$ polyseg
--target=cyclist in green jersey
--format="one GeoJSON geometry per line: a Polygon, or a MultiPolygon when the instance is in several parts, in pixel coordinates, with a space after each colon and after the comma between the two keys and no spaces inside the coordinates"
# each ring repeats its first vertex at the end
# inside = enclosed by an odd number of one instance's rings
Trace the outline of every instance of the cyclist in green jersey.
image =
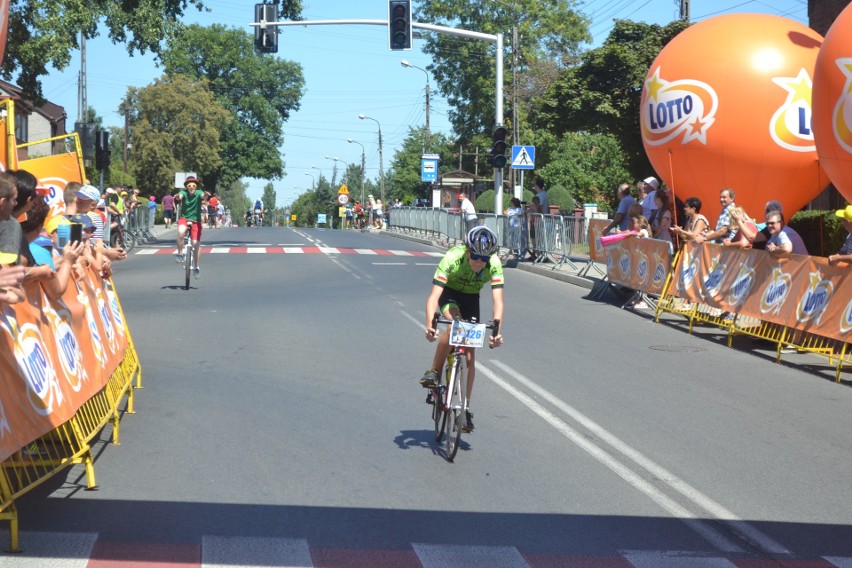
{"type": "Polygon", "coordinates": [[[178,192],[174,197],[176,203],[180,203],[180,215],[178,223],[176,262],[180,263],[184,262],[183,254],[184,236],[188,227],[188,222],[192,221],[191,232],[194,252],[193,257],[195,266],[191,267],[196,278],[200,278],[200,269],[198,265],[200,254],[200,246],[202,230],[201,216],[202,208],[202,194],[198,189],[200,183],[197,178],[190,176],[185,179],[184,184],[185,189],[178,192]]]}
{"type": "MultiPolygon", "coordinates": [[[[451,248],[441,260],[433,278],[433,286],[426,302],[426,338],[431,342],[439,339],[432,365],[419,382],[425,388],[432,388],[436,385],[441,368],[451,349],[449,327],[438,337],[438,331],[432,327],[433,316],[438,310],[447,318],[475,319],[480,322],[479,292],[489,282],[492,292],[492,319],[501,321],[496,335],[489,338],[489,347],[494,348],[502,344],[503,296],[504,277],[501,263],[496,254],[499,248],[496,235],[485,226],[476,226],[467,233],[465,244],[451,248]]],[[[469,348],[466,352],[468,374],[466,399],[471,400],[475,374],[475,350],[469,348]]],[[[472,413],[467,411],[465,431],[473,431],[472,413]]]]}

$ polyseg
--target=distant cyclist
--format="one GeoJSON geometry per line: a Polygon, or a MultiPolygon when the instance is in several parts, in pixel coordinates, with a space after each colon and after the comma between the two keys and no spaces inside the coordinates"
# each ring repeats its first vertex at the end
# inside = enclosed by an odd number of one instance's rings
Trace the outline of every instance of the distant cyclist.
{"type": "MultiPolygon", "coordinates": [[[[464,244],[449,249],[440,262],[433,278],[433,287],[426,301],[426,337],[431,343],[438,339],[438,330],[431,327],[434,314],[438,311],[448,319],[460,318],[467,320],[475,319],[480,322],[479,294],[482,288],[490,282],[492,293],[492,319],[501,321],[496,336],[489,336],[489,347],[496,347],[502,344],[503,294],[504,279],[502,265],[497,255],[499,248],[495,234],[485,226],[476,226],[468,232],[464,244]]],[[[450,332],[449,326],[440,336],[431,367],[419,381],[424,388],[433,388],[437,383],[440,371],[451,349],[449,342],[450,332]]],[[[475,351],[469,348],[466,352],[468,366],[467,399],[471,399],[475,375],[475,351]]],[[[473,431],[472,413],[467,410],[465,432],[473,431]]]]}
{"type": "Polygon", "coordinates": [[[185,189],[179,191],[175,196],[175,201],[180,204],[180,213],[177,224],[178,224],[176,262],[181,263],[185,261],[183,254],[184,237],[186,233],[189,222],[192,222],[190,234],[194,244],[194,256],[195,266],[191,267],[196,278],[200,278],[200,269],[198,265],[200,258],[200,246],[202,230],[202,192],[197,189],[200,183],[197,178],[190,176],[185,179],[184,184],[185,189]]]}
{"type": "Polygon", "coordinates": [[[256,226],[260,226],[262,223],[264,209],[262,199],[257,199],[254,205],[255,218],[256,226]]]}

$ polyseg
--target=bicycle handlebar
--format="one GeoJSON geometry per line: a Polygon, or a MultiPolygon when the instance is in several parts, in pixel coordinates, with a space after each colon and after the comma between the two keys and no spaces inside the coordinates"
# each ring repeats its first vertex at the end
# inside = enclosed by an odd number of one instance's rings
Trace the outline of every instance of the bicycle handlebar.
{"type": "MultiPolygon", "coordinates": [[[[432,324],[432,329],[436,328],[437,324],[444,324],[451,325],[454,320],[443,317],[440,313],[436,312],[433,317],[432,324]]],[[[492,330],[492,337],[496,337],[498,335],[500,320],[496,318],[489,323],[485,324],[485,327],[492,330]]],[[[473,323],[472,321],[467,323],[473,323]]]]}

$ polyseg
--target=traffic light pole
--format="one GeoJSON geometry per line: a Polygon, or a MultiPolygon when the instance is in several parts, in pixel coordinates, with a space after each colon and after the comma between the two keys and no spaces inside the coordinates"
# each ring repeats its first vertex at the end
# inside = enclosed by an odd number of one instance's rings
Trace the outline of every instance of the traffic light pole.
{"type": "MultiPolygon", "coordinates": [[[[496,45],[495,77],[495,126],[503,126],[504,99],[503,80],[504,58],[503,33],[490,34],[424,23],[412,22],[410,27],[446,34],[487,41],[496,45]]],[[[252,27],[270,27],[336,25],[378,25],[387,27],[389,24],[388,20],[352,19],[354,20],[327,20],[280,22],[253,22],[248,25],[252,27]]],[[[494,168],[495,212],[503,212],[503,168],[494,168]]]]}

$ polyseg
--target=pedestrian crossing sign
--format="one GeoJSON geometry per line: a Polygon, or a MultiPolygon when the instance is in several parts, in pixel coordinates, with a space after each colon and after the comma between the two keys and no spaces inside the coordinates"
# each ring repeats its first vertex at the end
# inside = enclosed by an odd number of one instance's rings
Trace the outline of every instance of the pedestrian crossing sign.
{"type": "Polygon", "coordinates": [[[512,154],[511,169],[532,170],[535,168],[535,146],[530,146],[512,145],[512,154]]]}

